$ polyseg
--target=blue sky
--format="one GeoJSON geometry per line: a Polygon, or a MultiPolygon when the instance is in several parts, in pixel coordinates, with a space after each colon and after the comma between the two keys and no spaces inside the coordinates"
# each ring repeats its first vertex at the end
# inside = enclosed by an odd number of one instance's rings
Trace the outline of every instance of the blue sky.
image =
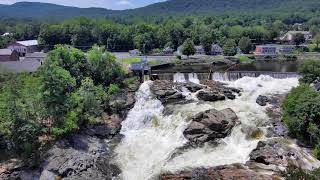
{"type": "MultiPolygon", "coordinates": [[[[154,3],[164,1],[166,0],[35,0],[33,1],[35,2],[42,2],[60,4],[69,6],[86,7],[101,7],[111,9],[118,9],[116,10],[123,9],[128,9],[140,7],[148,5],[154,3]]],[[[12,4],[16,2],[25,1],[32,1],[34,0],[30,0],[0,0],[0,4],[12,4]]]]}

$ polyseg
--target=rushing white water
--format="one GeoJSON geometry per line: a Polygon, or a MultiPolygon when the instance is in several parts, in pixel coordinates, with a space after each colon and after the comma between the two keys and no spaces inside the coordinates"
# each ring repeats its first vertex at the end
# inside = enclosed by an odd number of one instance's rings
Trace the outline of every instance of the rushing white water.
{"type": "Polygon", "coordinates": [[[174,76],[174,82],[186,82],[186,81],[185,77],[183,73],[175,73],[174,76]]]}
{"type": "Polygon", "coordinates": [[[189,79],[187,80],[190,82],[197,83],[195,84],[200,84],[200,80],[198,78],[197,73],[189,73],[188,76],[189,79]]]}
{"type": "MultiPolygon", "coordinates": [[[[266,76],[261,76],[256,78],[245,77],[236,81],[231,82],[227,82],[230,86],[243,89],[242,95],[235,100],[229,100],[212,103],[200,103],[195,102],[182,105],[174,105],[173,114],[169,116],[164,116],[162,112],[164,108],[160,101],[152,97],[149,87],[151,81],[143,83],[136,95],[137,101],[134,107],[129,113],[127,118],[122,124],[122,128],[121,132],[125,137],[116,149],[117,161],[122,170],[121,179],[128,180],[145,180],[152,179],[162,172],[169,171],[174,171],[198,167],[206,167],[236,163],[244,163],[248,160],[250,152],[256,147],[258,140],[247,139],[246,134],[242,129],[248,126],[259,127],[263,128],[263,122],[269,120],[265,112],[265,107],[261,107],[256,104],[256,98],[260,95],[284,93],[289,91],[293,87],[298,85],[298,78],[280,79],[276,79],[266,76]],[[201,148],[191,149],[171,159],[170,158],[176,149],[184,145],[187,141],[183,135],[183,130],[188,126],[187,118],[198,113],[213,108],[220,110],[227,108],[233,109],[239,117],[241,124],[233,129],[231,135],[223,139],[221,144],[216,147],[207,145],[201,148]]],[[[185,81],[183,74],[175,74],[175,80],[179,82],[185,81]]]]}

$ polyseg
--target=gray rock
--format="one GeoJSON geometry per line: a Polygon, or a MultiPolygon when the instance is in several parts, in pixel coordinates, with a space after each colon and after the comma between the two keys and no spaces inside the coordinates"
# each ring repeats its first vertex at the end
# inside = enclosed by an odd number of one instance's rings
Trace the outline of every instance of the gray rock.
{"type": "Polygon", "coordinates": [[[185,100],[185,96],[180,92],[175,89],[175,85],[179,85],[180,89],[183,85],[179,84],[176,83],[176,84],[171,81],[163,80],[156,80],[156,82],[155,80],[150,88],[153,93],[156,97],[158,99],[163,103],[165,104],[172,103],[184,102],[185,100]]]}
{"type": "Polygon", "coordinates": [[[305,159],[305,155],[304,155],[296,149],[291,147],[289,142],[286,139],[282,138],[272,138],[274,139],[269,139],[265,141],[260,141],[257,146],[257,148],[253,150],[250,154],[250,160],[246,163],[251,166],[255,164],[256,163],[265,165],[265,168],[269,168],[271,167],[273,171],[277,171],[279,172],[292,165],[297,167],[306,168],[306,165],[304,161],[303,163],[303,159],[305,159]]]}
{"type": "Polygon", "coordinates": [[[214,91],[202,91],[198,92],[197,96],[200,100],[213,102],[223,100],[227,99],[226,98],[224,95],[219,93],[220,92],[214,91]]]}
{"type": "Polygon", "coordinates": [[[185,171],[177,172],[173,174],[167,173],[169,174],[162,174],[160,177],[161,180],[237,180],[235,179],[244,180],[269,180],[276,179],[274,176],[270,175],[263,174],[249,169],[245,166],[241,164],[231,164],[233,165],[228,165],[220,166],[209,168],[202,168],[194,169],[189,171],[185,171]]]}
{"type": "Polygon", "coordinates": [[[184,132],[184,136],[192,143],[197,144],[201,144],[210,141],[214,141],[218,139],[223,138],[229,135],[230,134],[232,129],[239,121],[236,114],[230,109],[226,109],[221,111],[218,111],[214,109],[212,109],[198,114],[191,118],[191,122],[184,132]]]}
{"type": "Polygon", "coordinates": [[[259,95],[259,96],[256,101],[256,103],[260,105],[261,106],[266,106],[269,101],[270,101],[268,97],[266,96],[259,95]]]}
{"type": "Polygon", "coordinates": [[[111,97],[108,103],[113,113],[118,113],[125,112],[125,113],[131,109],[134,106],[135,102],[135,93],[133,92],[122,91],[120,92],[115,94],[111,96],[111,97]]]}

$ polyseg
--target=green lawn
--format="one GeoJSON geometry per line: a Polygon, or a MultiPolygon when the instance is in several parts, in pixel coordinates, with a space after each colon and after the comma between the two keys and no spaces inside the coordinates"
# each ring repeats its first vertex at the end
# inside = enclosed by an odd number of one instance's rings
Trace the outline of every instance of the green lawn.
{"type": "Polygon", "coordinates": [[[141,58],[137,57],[131,57],[133,58],[128,58],[122,59],[122,62],[125,63],[131,63],[140,62],[141,60],[141,58]]]}
{"type": "Polygon", "coordinates": [[[240,58],[238,59],[242,62],[250,61],[250,58],[246,55],[242,54],[241,55],[237,55],[234,57],[240,58]]]}

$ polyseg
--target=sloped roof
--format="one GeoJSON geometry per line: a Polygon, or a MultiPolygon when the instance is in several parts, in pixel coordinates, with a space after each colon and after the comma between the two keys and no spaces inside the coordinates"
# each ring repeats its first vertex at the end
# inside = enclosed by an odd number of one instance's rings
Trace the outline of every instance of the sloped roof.
{"type": "Polygon", "coordinates": [[[0,74],[2,74],[8,72],[13,72],[17,73],[26,72],[33,72],[37,71],[37,69],[41,66],[41,62],[40,62],[36,60],[31,60],[27,61],[14,61],[0,62],[0,74]],[[1,72],[1,68],[2,68],[4,72],[1,72]]]}
{"type": "Polygon", "coordinates": [[[11,55],[13,51],[10,49],[0,49],[0,55],[11,55]]]}
{"type": "Polygon", "coordinates": [[[38,45],[38,40],[28,40],[24,41],[17,41],[16,43],[20,44],[24,46],[34,46],[38,45]]]}

